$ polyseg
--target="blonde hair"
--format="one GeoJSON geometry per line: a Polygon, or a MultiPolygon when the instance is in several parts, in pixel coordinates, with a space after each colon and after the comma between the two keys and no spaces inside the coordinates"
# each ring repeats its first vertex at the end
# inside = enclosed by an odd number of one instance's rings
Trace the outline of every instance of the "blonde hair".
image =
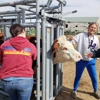
{"type": "Polygon", "coordinates": [[[97,27],[98,30],[98,23],[94,22],[92,23],[90,23],[88,27],[88,29],[91,25],[95,24],[97,27]]]}

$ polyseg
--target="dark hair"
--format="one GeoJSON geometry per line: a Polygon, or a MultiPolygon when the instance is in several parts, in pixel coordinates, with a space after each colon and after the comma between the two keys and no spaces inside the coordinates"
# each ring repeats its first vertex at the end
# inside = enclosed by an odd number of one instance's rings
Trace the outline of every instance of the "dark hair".
{"type": "Polygon", "coordinates": [[[90,23],[88,27],[88,29],[91,25],[95,24],[97,27],[98,30],[98,24],[95,22],[92,23],[90,23]]]}
{"type": "Polygon", "coordinates": [[[13,26],[12,24],[10,28],[10,32],[12,36],[12,37],[19,36],[17,35],[21,34],[24,29],[20,24],[13,24],[13,26]]]}

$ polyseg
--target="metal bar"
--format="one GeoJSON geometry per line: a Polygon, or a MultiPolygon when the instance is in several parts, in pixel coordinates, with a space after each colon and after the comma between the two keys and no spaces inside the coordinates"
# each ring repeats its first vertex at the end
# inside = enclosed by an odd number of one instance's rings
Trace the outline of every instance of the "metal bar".
{"type": "Polygon", "coordinates": [[[32,16],[34,17],[27,17],[24,19],[36,19],[36,16],[32,16]]]}
{"type": "Polygon", "coordinates": [[[28,6],[35,6],[36,9],[36,5],[33,4],[35,3],[27,3],[28,6]]]}
{"type": "MultiPolygon", "coordinates": [[[[20,25],[21,22],[20,13],[17,13],[16,22],[18,22],[20,25]]],[[[16,5],[15,8],[16,11],[20,11],[19,6],[20,5],[16,5]]]]}
{"type": "Polygon", "coordinates": [[[10,38],[11,36],[12,38],[10,31],[9,32],[9,27],[6,27],[6,34],[5,32],[6,36],[6,40],[10,38]]]}
{"type": "Polygon", "coordinates": [[[57,19],[65,22],[66,20],[58,17],[60,17],[60,15],[56,16],[46,13],[44,13],[46,17],[55,19],[56,20],[57,19]]]}
{"type": "MultiPolygon", "coordinates": [[[[53,97],[53,63],[52,58],[53,60],[52,53],[52,49],[51,52],[51,60],[50,64],[51,68],[50,66],[51,70],[50,75],[51,76],[50,85],[50,97],[54,98],[53,97]]],[[[54,30],[53,32],[54,29],[52,25],[51,30],[51,43],[50,41],[51,45],[52,46],[54,39],[54,30]]]]}
{"type": "Polygon", "coordinates": [[[61,84],[62,80],[62,63],[59,63],[59,79],[58,83],[59,85],[58,89],[62,86],[62,82],[61,84]]]}
{"type": "Polygon", "coordinates": [[[47,65],[46,70],[46,81],[45,79],[46,83],[46,100],[49,100],[50,92],[50,51],[49,53],[50,49],[50,40],[51,28],[49,27],[47,27],[46,34],[46,67],[47,65]]]}
{"type": "Polygon", "coordinates": [[[61,4],[61,14],[63,14],[63,4],[61,4]]]}
{"type": "MultiPolygon", "coordinates": [[[[63,77],[62,79],[63,75],[63,63],[61,66],[61,71],[62,75],[60,76],[61,78],[60,86],[61,85],[62,87],[63,83],[62,85],[63,81],[63,77]]],[[[64,27],[63,25],[63,30],[62,35],[64,35],[64,27]]]]}
{"type": "Polygon", "coordinates": [[[45,45],[46,39],[45,40],[46,32],[46,25],[45,27],[46,23],[45,22],[46,20],[44,16],[42,19],[42,100],[45,100],[45,93],[46,95],[45,87],[45,83],[46,73],[45,75],[46,71],[45,68],[46,70],[46,63],[45,65],[46,57],[45,59],[46,55],[46,50],[45,52],[46,43],[45,45]]]}
{"type": "Polygon", "coordinates": [[[23,0],[15,2],[2,3],[1,2],[0,7],[7,6],[13,6],[17,5],[21,4],[19,5],[24,5],[28,3],[36,3],[36,0],[23,0]]]}
{"type": "MultiPolygon", "coordinates": [[[[58,86],[59,84],[58,90],[61,86],[62,88],[62,63],[59,63],[59,76],[58,74],[59,78],[59,80],[58,83],[59,81],[58,86]]],[[[59,36],[63,35],[64,33],[63,34],[64,30],[63,32],[64,27],[60,26],[59,29],[59,36]]]]}
{"type": "Polygon", "coordinates": [[[22,23],[25,23],[25,9],[22,9],[22,23]]]}
{"type": "Polygon", "coordinates": [[[30,9],[30,8],[18,7],[21,9],[25,9],[27,11],[34,12],[35,14],[35,11],[30,9]]]}
{"type": "Polygon", "coordinates": [[[45,10],[51,10],[58,9],[60,7],[60,3],[59,2],[58,6],[50,7],[45,8],[45,10]]]}
{"type": "Polygon", "coordinates": [[[53,0],[48,0],[47,5],[47,7],[51,7],[50,6],[53,0]]]}
{"type": "Polygon", "coordinates": [[[27,5],[32,7],[28,7],[31,9],[32,8],[36,8],[36,5],[27,5]]]}
{"type": "Polygon", "coordinates": [[[36,15],[36,12],[31,12],[33,13],[29,13],[25,14],[28,16],[29,15],[36,15]]]}
{"type": "Polygon", "coordinates": [[[6,27],[7,26],[3,25],[4,35],[4,41],[5,41],[7,37],[6,34],[6,27]]]}
{"type": "MultiPolygon", "coordinates": [[[[4,15],[0,15],[0,17],[8,17],[13,16],[17,16],[17,14],[12,15],[14,14],[7,14],[5,13],[4,15]]],[[[24,14],[27,16],[32,15],[36,15],[36,11],[35,13],[33,12],[31,13],[24,14]]],[[[22,16],[21,12],[20,15],[22,16]]]]}
{"type": "Polygon", "coordinates": [[[58,15],[53,15],[46,13],[44,13],[46,17],[50,18],[57,19],[60,21],[60,20],[65,22],[67,20],[60,18],[60,15],[56,16],[58,15]]]}
{"type": "Polygon", "coordinates": [[[0,22],[1,27],[3,25],[11,25],[12,22],[0,22]]]}
{"type": "MultiPolygon", "coordinates": [[[[56,87],[55,94],[58,95],[58,89],[59,83],[58,85],[59,75],[59,64],[56,64],[56,87]]],[[[56,30],[57,37],[56,38],[60,37],[59,36],[59,26],[57,26],[57,32],[56,30]]]]}
{"type": "Polygon", "coordinates": [[[15,10],[13,11],[12,11],[0,12],[0,15],[5,14],[12,14],[21,13],[21,11],[17,11],[15,10]]]}
{"type": "Polygon", "coordinates": [[[40,18],[39,17],[40,7],[38,6],[40,6],[39,2],[40,4],[39,0],[36,0],[36,37],[38,42],[37,43],[37,89],[36,93],[37,97],[37,100],[40,100],[40,18]]]}
{"type": "Polygon", "coordinates": [[[65,6],[66,5],[66,1],[64,0],[56,0],[61,3],[65,6]]]}
{"type": "Polygon", "coordinates": [[[62,90],[62,85],[58,90],[58,95],[62,90]]]}
{"type": "MultiPolygon", "coordinates": [[[[62,69],[62,63],[60,63],[59,66],[59,77],[58,75],[59,79],[59,84],[58,82],[59,87],[57,88],[61,89],[62,85],[62,72],[63,74],[62,69]]],[[[63,35],[64,33],[63,29],[64,31],[64,29],[65,28],[60,26],[59,29],[59,36],[63,35]]],[[[61,14],[63,14],[63,4],[61,4],[61,14]]],[[[59,94],[59,89],[58,92],[59,94]]]]}
{"type": "MultiPolygon", "coordinates": [[[[4,20],[16,19],[17,16],[16,16],[12,18],[11,17],[7,18],[9,17],[5,18],[0,18],[1,21],[4,20]]],[[[33,17],[25,17],[25,19],[36,19],[36,16],[31,16],[33,17]]],[[[20,19],[22,19],[21,17],[20,19]]]]}
{"type": "Polygon", "coordinates": [[[73,10],[75,11],[68,12],[61,15],[62,17],[66,17],[67,15],[72,14],[77,12],[77,10],[73,10]]]}
{"type": "MultiPolygon", "coordinates": [[[[36,24],[34,22],[33,24],[27,23],[21,23],[21,26],[26,27],[32,27],[36,28],[36,24]]],[[[6,25],[6,27],[10,27],[11,25],[12,24],[8,25],[10,24],[6,25]]],[[[15,23],[17,22],[13,22],[13,24],[15,23]]],[[[4,25],[5,25],[5,24],[4,23],[4,25]]]]}
{"type": "Polygon", "coordinates": [[[55,7],[51,7],[44,9],[47,11],[48,10],[52,10],[60,8],[58,7],[60,6],[56,6],[55,7]]]}
{"type": "Polygon", "coordinates": [[[35,23],[31,24],[22,23],[20,24],[24,27],[36,27],[36,24],[35,23]]]}

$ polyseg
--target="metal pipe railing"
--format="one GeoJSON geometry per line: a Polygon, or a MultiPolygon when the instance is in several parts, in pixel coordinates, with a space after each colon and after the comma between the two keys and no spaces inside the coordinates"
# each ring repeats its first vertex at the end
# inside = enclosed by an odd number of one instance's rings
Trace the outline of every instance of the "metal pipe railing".
{"type": "Polygon", "coordinates": [[[5,14],[12,14],[21,13],[21,9],[20,11],[17,11],[13,10],[15,11],[10,11],[0,12],[0,15],[5,14]]]}
{"type": "Polygon", "coordinates": [[[0,7],[9,6],[20,5],[18,4],[23,5],[24,5],[28,3],[36,3],[36,0],[20,0],[22,1],[10,2],[6,3],[2,3],[1,2],[0,7]]]}
{"type": "MultiPolygon", "coordinates": [[[[5,17],[9,17],[14,16],[14,17],[18,15],[16,13],[14,14],[9,14],[3,13],[3,15],[0,15],[0,17],[3,17],[1,18],[5,17]]],[[[36,11],[35,13],[33,12],[31,13],[26,13],[25,16],[34,15],[36,15],[36,11]]],[[[20,15],[21,16],[22,16],[21,12],[20,15]]]]}

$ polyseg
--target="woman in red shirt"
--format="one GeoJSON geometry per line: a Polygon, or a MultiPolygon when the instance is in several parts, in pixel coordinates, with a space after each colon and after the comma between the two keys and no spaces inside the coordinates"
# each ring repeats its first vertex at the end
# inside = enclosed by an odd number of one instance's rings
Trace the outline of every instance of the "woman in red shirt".
{"type": "Polygon", "coordinates": [[[26,35],[24,29],[21,25],[17,24],[13,24],[10,28],[10,32],[12,36],[13,37],[3,43],[0,47],[0,64],[2,64],[2,66],[0,70],[0,78],[2,82],[2,85],[4,89],[9,95],[11,99],[12,100],[30,100],[31,93],[34,81],[33,76],[34,72],[32,68],[32,64],[33,60],[36,60],[37,55],[37,51],[35,46],[31,43],[30,43],[28,39],[26,39],[26,35]]]}

